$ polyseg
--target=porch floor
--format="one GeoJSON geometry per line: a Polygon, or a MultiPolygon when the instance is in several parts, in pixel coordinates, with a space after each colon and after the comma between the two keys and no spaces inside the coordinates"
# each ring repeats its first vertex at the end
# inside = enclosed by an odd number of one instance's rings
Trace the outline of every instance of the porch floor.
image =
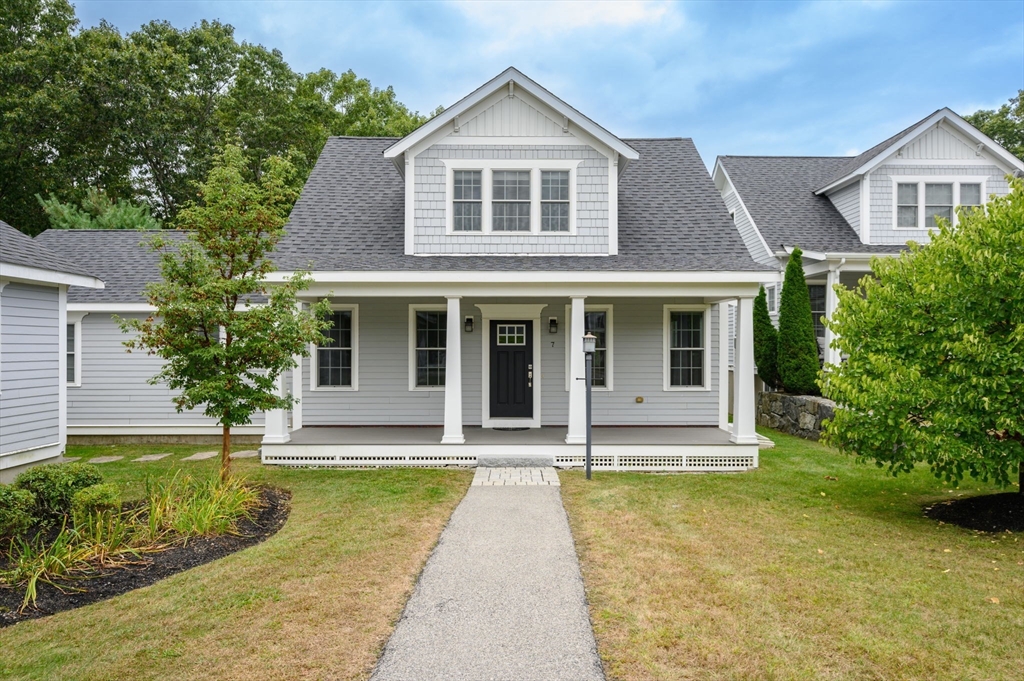
{"type": "MultiPolygon", "coordinates": [[[[435,445],[441,442],[443,427],[344,427],[307,426],[291,433],[290,445],[435,445]]],[[[606,427],[594,426],[592,435],[594,445],[676,445],[730,445],[729,433],[716,427],[606,427]]],[[[468,425],[464,429],[465,445],[501,446],[565,445],[566,426],[555,426],[509,431],[468,425]]]]}

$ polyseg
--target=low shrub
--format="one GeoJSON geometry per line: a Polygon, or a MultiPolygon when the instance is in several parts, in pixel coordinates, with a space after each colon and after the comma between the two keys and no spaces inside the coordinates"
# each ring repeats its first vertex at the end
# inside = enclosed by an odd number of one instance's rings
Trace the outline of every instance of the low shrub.
{"type": "Polygon", "coordinates": [[[70,464],[47,464],[28,469],[17,477],[14,483],[14,488],[31,491],[35,496],[37,514],[41,520],[53,520],[69,514],[72,509],[72,499],[76,492],[102,482],[102,474],[93,466],[88,464],[72,463],[70,464]]]}
{"type": "Polygon", "coordinates": [[[110,483],[100,483],[80,490],[72,496],[72,515],[76,527],[83,527],[87,525],[97,516],[111,515],[121,510],[121,501],[120,490],[116,484],[110,483]]]}
{"type": "Polygon", "coordinates": [[[30,528],[36,521],[35,513],[36,503],[35,495],[27,490],[17,489],[7,485],[0,485],[0,538],[6,538],[18,536],[30,528]]]}

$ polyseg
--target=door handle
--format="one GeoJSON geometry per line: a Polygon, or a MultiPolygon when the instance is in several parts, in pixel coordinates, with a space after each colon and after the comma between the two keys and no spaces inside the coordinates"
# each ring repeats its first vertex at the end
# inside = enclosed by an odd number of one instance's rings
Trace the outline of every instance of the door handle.
{"type": "Polygon", "coordinates": [[[532,387],[533,372],[529,370],[528,375],[528,387],[532,387]]]}

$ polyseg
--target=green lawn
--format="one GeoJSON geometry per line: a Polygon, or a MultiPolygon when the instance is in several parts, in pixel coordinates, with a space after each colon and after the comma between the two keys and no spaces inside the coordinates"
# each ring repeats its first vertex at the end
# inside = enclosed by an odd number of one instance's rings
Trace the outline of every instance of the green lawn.
{"type": "Polygon", "coordinates": [[[577,472],[562,475],[562,492],[579,552],[598,645],[610,679],[1020,679],[1024,656],[1024,534],[988,535],[939,524],[922,516],[922,507],[939,499],[997,491],[994,487],[966,482],[958,490],[935,480],[926,470],[895,479],[873,466],[861,465],[816,443],[765,431],[779,446],[761,452],[761,469],[751,473],[710,475],[596,474],[590,484],[577,472]]]}
{"type": "MultiPolygon", "coordinates": [[[[447,519],[467,489],[473,473],[459,470],[292,470],[260,466],[256,459],[234,461],[235,474],[293,491],[291,517],[280,532],[261,544],[141,589],[101,603],[0,629],[0,679],[345,679],[366,678],[403,607],[417,575],[447,519]]],[[[179,468],[215,476],[219,461],[181,462],[182,457],[214,446],[70,446],[68,456],[123,455],[125,460],[99,466],[106,478],[123,484],[127,498],[140,496],[146,475],[170,473],[179,468]],[[132,463],[131,458],[156,452],[175,452],[160,462],[132,463]]]]}

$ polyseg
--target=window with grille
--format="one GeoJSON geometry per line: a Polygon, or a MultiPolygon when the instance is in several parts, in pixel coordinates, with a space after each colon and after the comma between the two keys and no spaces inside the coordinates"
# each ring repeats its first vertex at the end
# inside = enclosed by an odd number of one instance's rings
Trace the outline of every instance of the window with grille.
{"type": "Polygon", "coordinates": [[[321,387],[352,387],[354,359],[353,342],[353,310],[336,310],[330,316],[331,327],[322,334],[330,341],[317,348],[317,384],[321,387]]]}
{"type": "Polygon", "coordinates": [[[453,231],[482,231],[482,204],[481,181],[482,172],[478,170],[455,170],[453,182],[453,218],[452,227],[453,231]]]}
{"type": "Polygon", "coordinates": [[[980,183],[960,183],[960,205],[964,207],[975,207],[982,205],[982,192],[980,183]]]}
{"type": "Polygon", "coordinates": [[[767,308],[769,313],[777,313],[777,287],[773,285],[765,287],[767,308]]]}
{"type": "Polygon", "coordinates": [[[493,171],[492,216],[492,231],[530,232],[531,197],[530,192],[530,171],[493,171]]]}
{"type": "Polygon", "coordinates": [[[895,227],[900,228],[936,228],[938,219],[941,218],[952,223],[956,222],[955,206],[960,206],[968,209],[984,205],[983,183],[979,182],[967,182],[953,181],[943,177],[943,182],[927,181],[934,178],[900,178],[907,180],[896,184],[896,208],[895,227]]]}
{"type": "Polygon", "coordinates": [[[595,349],[593,360],[591,385],[595,387],[607,387],[608,348],[607,341],[607,311],[591,311],[584,313],[584,319],[585,333],[591,334],[596,337],[595,349]]]}
{"type": "Polygon", "coordinates": [[[416,314],[415,344],[416,372],[416,387],[443,387],[445,383],[447,312],[418,310],[416,314]]]}
{"type": "Polygon", "coordinates": [[[526,345],[526,324],[515,324],[511,325],[499,324],[497,327],[497,344],[502,346],[511,345],[526,345]]]}
{"type": "Polygon", "coordinates": [[[825,338],[825,327],[821,320],[826,314],[826,285],[808,285],[808,289],[810,300],[810,304],[815,332],[817,338],[825,338]]]}
{"type": "Polygon", "coordinates": [[[569,219],[569,181],[570,173],[566,171],[541,171],[541,232],[566,232],[570,230],[569,219]]]}
{"type": "Polygon", "coordinates": [[[699,311],[672,311],[670,315],[669,344],[669,386],[674,387],[702,387],[704,383],[705,349],[704,344],[704,313],[699,311]]]}
{"type": "Polygon", "coordinates": [[[952,220],[953,200],[953,184],[941,183],[943,184],[925,184],[925,227],[933,228],[938,226],[936,218],[944,218],[947,222],[952,220]]]}
{"type": "Polygon", "coordinates": [[[74,385],[77,381],[77,373],[76,360],[77,356],[76,349],[76,324],[72,323],[66,325],[66,382],[74,385]]]}

